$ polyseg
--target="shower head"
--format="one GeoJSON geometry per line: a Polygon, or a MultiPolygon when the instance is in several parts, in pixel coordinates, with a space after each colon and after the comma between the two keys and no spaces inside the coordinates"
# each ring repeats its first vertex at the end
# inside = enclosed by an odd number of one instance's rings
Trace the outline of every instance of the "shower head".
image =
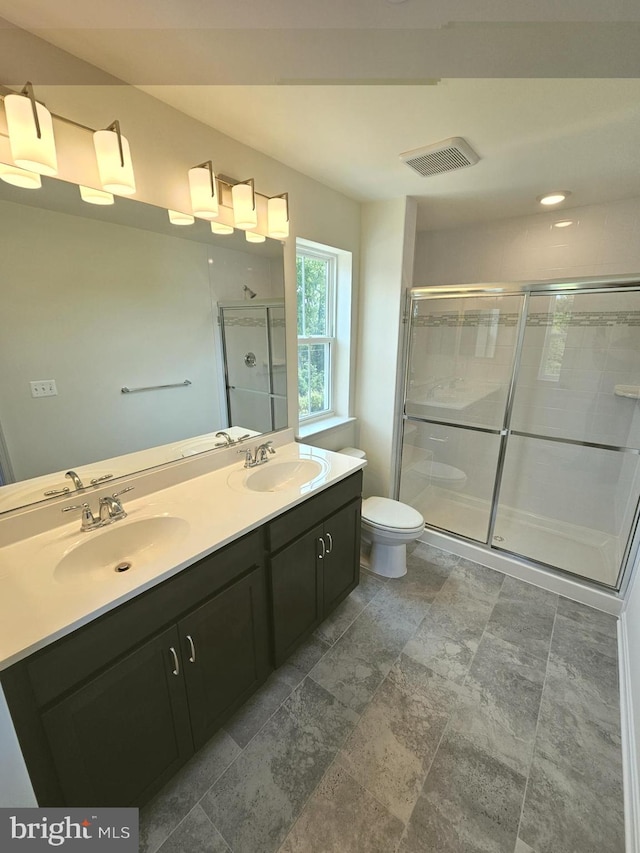
{"type": "Polygon", "coordinates": [[[245,286],[244,284],[243,289],[245,296],[245,298],[252,299],[256,297],[256,293],[252,290],[246,285],[245,286]]]}

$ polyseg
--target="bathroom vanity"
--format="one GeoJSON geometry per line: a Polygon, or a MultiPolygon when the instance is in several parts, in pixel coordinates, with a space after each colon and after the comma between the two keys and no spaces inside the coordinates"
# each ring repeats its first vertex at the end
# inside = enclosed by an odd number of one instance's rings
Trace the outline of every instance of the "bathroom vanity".
{"type": "MultiPolygon", "coordinates": [[[[267,464],[252,492],[248,473],[239,462],[153,495],[152,505],[161,507],[164,503],[190,522],[189,536],[167,550],[179,564],[169,569],[162,554],[140,571],[139,583],[116,577],[78,580],[75,567],[57,579],[65,594],[82,600],[75,621],[53,631],[19,650],[4,648],[5,668],[0,679],[39,805],[140,805],[151,797],[220,727],[358,583],[362,462],[300,445],[287,445],[267,464]],[[316,467],[312,482],[292,486],[296,472],[312,462],[316,467]],[[126,595],[105,600],[121,579],[130,586],[126,595]],[[203,557],[208,511],[215,511],[216,524],[210,523],[209,544],[203,557]],[[189,519],[187,508],[196,496],[198,511],[189,519]],[[102,587],[100,607],[96,607],[95,586],[102,587]],[[209,495],[210,505],[202,507],[203,495],[209,495]]],[[[112,525],[130,525],[145,521],[132,510],[129,518],[112,525]]],[[[91,538],[108,532],[84,533],[78,549],[91,538]]]]}

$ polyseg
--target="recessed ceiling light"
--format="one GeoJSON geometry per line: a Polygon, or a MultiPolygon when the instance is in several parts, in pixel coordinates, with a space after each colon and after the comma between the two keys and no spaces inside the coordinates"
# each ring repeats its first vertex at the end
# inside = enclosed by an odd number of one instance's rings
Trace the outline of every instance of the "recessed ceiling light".
{"type": "Polygon", "coordinates": [[[548,206],[558,204],[564,201],[571,193],[567,189],[562,191],[555,191],[538,197],[537,199],[540,204],[548,206]]]}
{"type": "Polygon", "coordinates": [[[556,222],[553,223],[553,227],[558,228],[563,228],[568,227],[574,224],[574,220],[566,219],[568,220],[560,220],[556,222]]]}

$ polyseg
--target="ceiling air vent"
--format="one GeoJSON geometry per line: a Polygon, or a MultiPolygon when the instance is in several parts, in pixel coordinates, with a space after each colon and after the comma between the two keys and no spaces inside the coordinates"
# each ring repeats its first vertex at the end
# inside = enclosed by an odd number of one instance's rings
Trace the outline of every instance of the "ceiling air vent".
{"type": "Polygon", "coordinates": [[[479,157],[468,144],[465,140],[459,137],[453,137],[432,145],[402,153],[400,159],[422,176],[430,176],[444,173],[473,165],[479,161],[479,157]]]}

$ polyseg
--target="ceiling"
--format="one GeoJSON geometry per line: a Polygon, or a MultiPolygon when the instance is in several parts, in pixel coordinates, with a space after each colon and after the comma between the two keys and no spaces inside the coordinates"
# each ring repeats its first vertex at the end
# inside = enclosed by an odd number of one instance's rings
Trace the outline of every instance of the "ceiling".
{"type": "Polygon", "coordinates": [[[535,197],[552,188],[573,191],[564,208],[640,195],[640,4],[635,0],[429,0],[218,0],[112,0],[107,4],[89,0],[0,0],[0,16],[207,124],[362,202],[411,195],[418,200],[420,230],[446,227],[539,211],[535,197]],[[464,137],[481,158],[477,165],[435,177],[421,178],[400,161],[398,154],[454,136],[464,137]]]}

